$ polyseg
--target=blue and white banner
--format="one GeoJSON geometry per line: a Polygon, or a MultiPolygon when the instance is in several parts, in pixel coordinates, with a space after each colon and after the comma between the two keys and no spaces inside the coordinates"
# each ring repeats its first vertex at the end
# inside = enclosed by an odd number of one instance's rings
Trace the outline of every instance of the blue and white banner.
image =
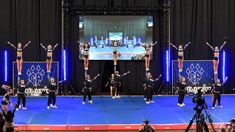
{"type": "MultiPolygon", "coordinates": [[[[211,85],[214,81],[213,61],[211,60],[185,60],[183,66],[183,70],[181,74],[181,76],[183,76],[186,78],[187,84],[188,85],[187,90],[190,92],[195,92],[198,90],[196,89],[202,88],[202,92],[203,90],[205,92],[211,89],[211,85]]],[[[174,88],[175,86],[179,80],[178,62],[177,60],[173,60],[172,63],[172,82],[174,88]]]]}
{"type": "Polygon", "coordinates": [[[50,74],[47,73],[46,64],[46,62],[23,62],[22,67],[22,75],[18,77],[17,66],[16,62],[13,62],[13,88],[17,87],[18,83],[19,80],[23,79],[29,88],[26,91],[27,94],[32,95],[36,95],[40,94],[43,89],[44,91],[49,82],[48,79],[50,77],[54,77],[57,81],[59,78],[59,64],[58,62],[54,62],[52,63],[51,72],[50,74]]]}

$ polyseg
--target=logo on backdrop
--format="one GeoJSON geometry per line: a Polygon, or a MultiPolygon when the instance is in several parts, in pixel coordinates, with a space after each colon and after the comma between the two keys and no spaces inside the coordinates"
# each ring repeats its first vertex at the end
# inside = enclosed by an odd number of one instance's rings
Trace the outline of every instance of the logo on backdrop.
{"type": "Polygon", "coordinates": [[[199,83],[202,78],[204,71],[204,70],[200,65],[199,63],[198,65],[198,63],[194,65],[193,63],[191,64],[190,65],[186,70],[187,76],[187,80],[193,84],[195,85],[199,84],[199,83]]]}
{"type": "Polygon", "coordinates": [[[31,83],[32,85],[36,87],[36,86],[40,85],[40,84],[43,80],[43,76],[45,75],[45,71],[39,66],[41,65],[31,65],[31,67],[29,69],[28,68],[26,73],[28,77],[28,82],[27,84],[31,83]]]}

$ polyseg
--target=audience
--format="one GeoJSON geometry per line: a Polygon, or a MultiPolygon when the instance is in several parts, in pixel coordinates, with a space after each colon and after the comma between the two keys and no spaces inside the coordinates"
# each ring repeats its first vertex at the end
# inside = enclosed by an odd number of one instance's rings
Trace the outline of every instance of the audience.
{"type": "Polygon", "coordinates": [[[145,120],[141,126],[140,125],[139,132],[155,132],[154,128],[150,125],[149,126],[149,121],[147,120],[145,120]]]}
{"type": "Polygon", "coordinates": [[[2,130],[5,132],[14,132],[14,120],[13,122],[15,112],[18,105],[16,103],[14,110],[13,111],[9,110],[6,112],[3,110],[2,109],[3,116],[5,120],[5,122],[2,130]]]}

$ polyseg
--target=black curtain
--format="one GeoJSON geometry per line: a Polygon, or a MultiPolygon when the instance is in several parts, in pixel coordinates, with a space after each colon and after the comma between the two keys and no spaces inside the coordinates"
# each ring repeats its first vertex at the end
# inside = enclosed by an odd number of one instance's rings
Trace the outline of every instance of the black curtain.
{"type": "MultiPolygon", "coordinates": [[[[235,47],[232,42],[235,42],[235,29],[234,25],[235,21],[235,0],[171,0],[171,42],[176,44],[183,43],[192,42],[192,44],[185,53],[186,59],[212,59],[212,52],[205,44],[206,40],[213,45],[219,45],[223,42],[224,38],[228,38],[228,43],[224,48],[229,56],[229,62],[226,69],[229,78],[226,89],[226,92],[232,92],[232,89],[235,85],[235,72],[232,71],[235,64],[235,56],[233,55],[235,47]]],[[[0,71],[0,83],[3,83],[4,76],[3,54],[4,50],[9,50],[11,61],[15,60],[15,51],[6,44],[6,40],[15,43],[19,41],[25,43],[31,40],[32,44],[24,50],[24,61],[45,61],[45,53],[40,46],[40,42],[45,43],[53,43],[61,42],[61,0],[0,0],[0,55],[1,60],[0,71]]],[[[79,18],[73,14],[70,14],[68,20],[68,39],[65,47],[68,51],[69,57],[69,80],[77,91],[81,91],[81,85],[84,78],[83,61],[80,61],[78,57],[78,46],[76,42],[79,38],[78,26],[79,18]]],[[[141,86],[141,82],[144,78],[144,61],[118,61],[118,68],[122,74],[127,71],[133,72],[123,80],[122,91],[126,94],[139,94],[143,92],[143,88],[141,86]]],[[[160,44],[154,48],[153,60],[151,62],[151,67],[154,77],[156,77],[163,72],[164,67],[163,62],[164,44],[162,44],[163,35],[162,30],[163,23],[161,13],[157,14],[154,14],[154,22],[153,41],[158,40],[160,44]]],[[[95,91],[98,92],[105,92],[109,90],[104,86],[112,70],[112,61],[91,61],[90,64],[89,74],[93,76],[98,73],[103,75],[93,84],[96,86],[95,91]]],[[[55,56],[54,60],[59,61],[61,56],[60,47],[58,47],[54,54],[55,56]]],[[[70,1],[70,4],[81,4],[85,1],[80,1],[70,1]]],[[[9,84],[11,84],[11,64],[10,62],[9,73],[9,84]]],[[[106,3],[101,3],[102,5],[106,5],[106,3]]],[[[103,2],[108,2],[104,0],[103,2]]]]}
{"type": "Polygon", "coordinates": [[[213,58],[213,54],[210,48],[206,44],[207,41],[214,46],[220,46],[224,40],[227,40],[227,45],[223,48],[227,53],[228,57],[227,61],[229,61],[226,67],[226,71],[229,78],[224,91],[228,93],[235,92],[231,90],[234,88],[235,84],[233,68],[235,64],[235,58],[233,54],[234,53],[235,45],[233,44],[235,41],[235,28],[234,24],[235,20],[235,1],[233,0],[175,0],[171,2],[171,42],[176,44],[180,44],[180,43],[184,44],[190,41],[193,43],[188,47],[185,53],[185,58],[192,60],[205,60],[213,58]]]}
{"type": "MultiPolygon", "coordinates": [[[[24,61],[44,61],[46,56],[45,51],[41,48],[40,43],[46,44],[50,43],[54,44],[60,42],[61,36],[60,37],[61,32],[60,1],[56,0],[49,0],[51,1],[43,0],[0,0],[0,16],[1,20],[0,25],[0,50],[1,58],[0,73],[1,71],[0,79],[1,85],[4,81],[4,68],[3,53],[6,49],[9,53],[9,57],[10,61],[8,70],[8,74],[10,81],[7,82],[11,85],[12,79],[12,61],[15,61],[16,52],[11,46],[7,45],[7,41],[9,41],[15,44],[15,46],[17,42],[22,42],[22,44],[26,44],[29,40],[33,42],[24,50],[23,55],[24,61]]],[[[54,52],[55,55],[54,60],[59,62],[60,58],[60,45],[54,52]]]]}

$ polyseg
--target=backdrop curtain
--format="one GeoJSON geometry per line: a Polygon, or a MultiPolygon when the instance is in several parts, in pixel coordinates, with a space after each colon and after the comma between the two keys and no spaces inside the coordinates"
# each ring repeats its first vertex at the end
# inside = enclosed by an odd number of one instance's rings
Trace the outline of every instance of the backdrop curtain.
{"type": "MultiPolygon", "coordinates": [[[[232,90],[235,86],[235,72],[232,71],[235,66],[235,58],[234,54],[235,46],[233,43],[235,42],[235,29],[234,25],[235,21],[235,0],[171,0],[171,42],[176,44],[185,43],[191,41],[192,45],[188,47],[185,53],[185,58],[194,60],[199,59],[212,59],[212,52],[205,44],[206,41],[210,42],[213,46],[222,44],[224,38],[228,38],[228,42],[224,49],[229,54],[228,63],[226,68],[229,79],[224,92],[229,93],[233,92],[232,90]]],[[[40,42],[53,44],[61,42],[61,0],[0,0],[0,51],[1,57],[0,74],[0,83],[2,84],[4,80],[4,73],[3,54],[4,50],[9,50],[11,62],[15,60],[15,52],[11,47],[6,44],[6,40],[15,43],[19,41],[25,43],[31,40],[32,44],[24,50],[24,61],[45,61],[45,53],[40,46],[40,42]]],[[[74,14],[70,14],[68,21],[65,21],[69,24],[68,33],[68,40],[66,40],[65,47],[68,51],[69,61],[68,59],[69,65],[68,74],[70,82],[77,91],[81,91],[82,82],[84,78],[83,61],[79,60],[78,46],[76,42],[79,38],[79,29],[78,24],[79,20],[79,16],[75,16],[74,14]]],[[[118,61],[118,68],[122,74],[126,71],[131,71],[132,73],[123,80],[122,91],[125,94],[140,94],[144,92],[140,82],[144,79],[144,61],[118,61]]],[[[154,15],[154,22],[153,41],[157,40],[161,44],[154,47],[153,59],[151,62],[151,66],[153,76],[156,77],[164,71],[163,58],[164,49],[162,29],[163,24],[161,14],[161,13],[154,15]]],[[[94,75],[98,73],[102,75],[95,83],[95,92],[107,92],[108,90],[104,86],[113,69],[112,65],[112,61],[91,61],[90,64],[89,74],[94,75]]],[[[141,4],[145,6],[148,2],[134,0],[115,0],[115,4],[126,4],[125,7],[141,4]]],[[[60,53],[61,47],[59,46],[54,53],[54,61],[60,61],[61,55],[60,53]]],[[[86,1],[82,0],[69,0],[69,4],[81,5],[86,1]]],[[[110,1],[108,0],[102,0],[97,3],[106,6],[110,1]]],[[[10,80],[8,84],[12,83],[11,63],[10,62],[9,72],[10,80]]],[[[149,0],[151,4],[148,5],[150,6],[159,1],[154,0],[149,0]]],[[[87,3],[94,4],[91,0],[87,3]]]]}

